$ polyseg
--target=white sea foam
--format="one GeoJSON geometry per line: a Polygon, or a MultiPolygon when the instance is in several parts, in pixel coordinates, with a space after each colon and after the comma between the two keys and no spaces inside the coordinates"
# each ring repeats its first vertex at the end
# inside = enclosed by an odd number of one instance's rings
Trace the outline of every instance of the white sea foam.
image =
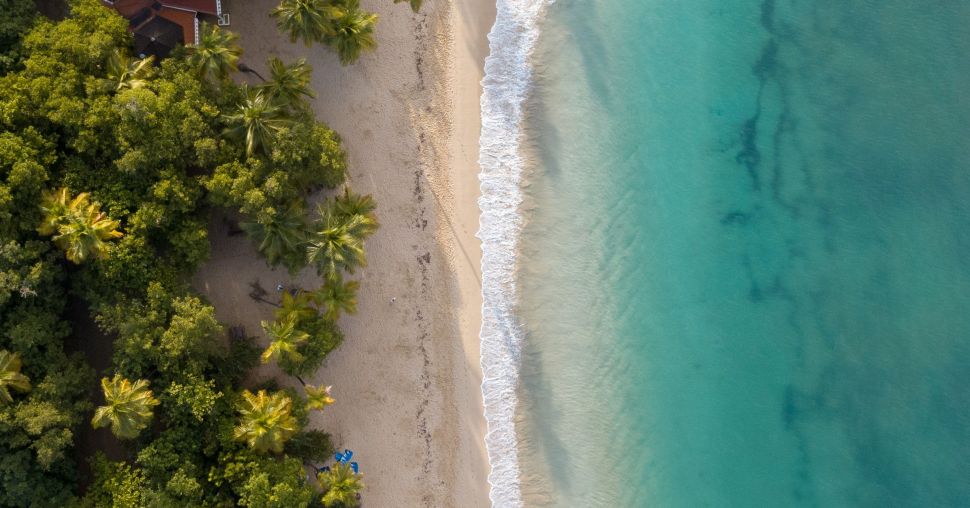
{"type": "Polygon", "coordinates": [[[521,180],[525,161],[520,150],[522,139],[523,105],[531,88],[532,72],[530,58],[539,34],[539,21],[550,0],[498,0],[496,21],[489,35],[490,55],[486,58],[481,102],[482,128],[480,142],[480,229],[477,236],[482,240],[483,312],[481,335],[482,390],[488,431],[485,438],[491,469],[489,476],[491,502],[494,507],[520,507],[522,503],[514,418],[523,334],[514,315],[516,297],[515,270],[518,239],[522,225],[520,210],[522,199],[521,180]]]}

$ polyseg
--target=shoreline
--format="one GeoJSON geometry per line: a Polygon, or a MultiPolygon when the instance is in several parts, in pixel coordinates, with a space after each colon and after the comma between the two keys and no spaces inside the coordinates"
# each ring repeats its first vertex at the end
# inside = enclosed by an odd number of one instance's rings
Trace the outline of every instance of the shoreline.
{"type": "MultiPolygon", "coordinates": [[[[275,54],[287,62],[304,56],[313,67],[314,111],[342,137],[348,156],[348,184],[357,192],[374,194],[382,227],[367,244],[368,264],[352,277],[360,281],[358,314],[339,318],[346,339],[308,383],[332,386],[336,404],[311,418],[310,426],[331,433],[336,447],[354,449],[365,479],[364,503],[375,506],[489,506],[479,330],[481,322],[481,250],[477,239],[479,182],[480,86],[488,43],[486,36],[495,17],[494,4],[472,0],[428,1],[416,15],[405,3],[365,0],[361,7],[379,13],[378,48],[355,65],[341,67],[329,49],[289,43],[268,15],[277,0],[226,1],[234,31],[240,34],[244,63],[262,73],[267,57],[275,54]]],[[[243,325],[250,334],[260,335],[259,321],[271,317],[273,307],[249,299],[251,281],[271,291],[279,281],[314,288],[320,280],[311,270],[290,278],[284,269],[269,269],[246,238],[227,236],[224,225],[212,224],[212,259],[196,274],[195,285],[216,306],[218,318],[229,325],[243,325]]],[[[275,377],[279,372],[273,364],[261,368],[260,377],[275,377]]]]}

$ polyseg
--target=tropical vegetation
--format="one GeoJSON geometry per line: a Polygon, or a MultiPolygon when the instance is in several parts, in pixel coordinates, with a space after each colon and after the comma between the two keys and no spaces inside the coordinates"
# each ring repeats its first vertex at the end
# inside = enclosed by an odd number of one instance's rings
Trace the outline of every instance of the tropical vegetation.
{"type": "MultiPolygon", "coordinates": [[[[166,59],[134,58],[128,22],[97,0],[72,0],[70,16],[56,21],[37,15],[33,0],[0,0],[0,246],[0,506],[161,507],[305,507],[337,502],[360,485],[357,475],[329,478],[323,486],[307,476],[305,466],[331,458],[334,447],[327,432],[309,427],[308,412],[333,404],[329,387],[285,388],[313,374],[344,338],[337,321],[341,313],[354,313],[357,282],[344,278],[365,263],[364,241],[378,228],[373,200],[346,187],[346,159],[339,136],[312,114],[309,64],[269,60],[269,81],[249,88],[233,81],[242,56],[235,33],[205,25],[199,44],[178,48],[166,59]],[[209,254],[209,224],[230,216],[269,263],[297,272],[312,264],[324,277],[318,286],[286,291],[260,337],[237,333],[216,318],[215,309],[188,283],[209,254]],[[251,373],[263,359],[295,378],[256,383],[251,373]],[[314,218],[307,218],[309,195],[322,190],[327,195],[314,218]],[[91,439],[97,427],[105,439],[91,439]]],[[[338,10],[326,10],[326,31],[307,32],[314,42],[333,36],[338,10]]],[[[350,12],[357,3],[326,4],[350,12]]]]}
{"type": "MultiPolygon", "coordinates": [[[[348,65],[357,61],[363,52],[375,50],[376,46],[374,32],[378,18],[376,14],[362,10],[358,0],[283,0],[271,13],[281,31],[289,34],[291,42],[301,41],[308,47],[315,43],[321,43],[329,46],[335,51],[342,65],[348,65]]],[[[410,0],[412,7],[415,11],[420,7],[420,0],[410,0]]]]}
{"type": "Polygon", "coordinates": [[[326,508],[354,508],[360,506],[359,493],[364,487],[361,475],[355,473],[348,464],[338,463],[326,471],[319,473],[318,479],[324,491],[323,503],[326,508]]]}
{"type": "Polygon", "coordinates": [[[242,394],[242,402],[238,410],[240,415],[240,423],[234,430],[234,438],[244,442],[252,449],[261,453],[270,452],[279,453],[283,451],[283,446],[298,430],[297,420],[292,415],[292,401],[285,393],[278,393],[268,394],[264,389],[254,394],[245,389],[242,394]]]}
{"type": "Polygon", "coordinates": [[[147,380],[138,380],[133,383],[117,374],[112,379],[102,378],[101,385],[106,405],[98,407],[95,411],[92,424],[96,429],[110,425],[112,433],[120,439],[133,439],[144,429],[148,426],[153,416],[153,407],[159,405],[159,400],[154,398],[147,380]]]}
{"type": "Polygon", "coordinates": [[[28,377],[21,373],[21,362],[17,353],[12,353],[5,350],[0,350],[0,405],[12,403],[14,400],[11,392],[30,392],[31,386],[28,377]]]}

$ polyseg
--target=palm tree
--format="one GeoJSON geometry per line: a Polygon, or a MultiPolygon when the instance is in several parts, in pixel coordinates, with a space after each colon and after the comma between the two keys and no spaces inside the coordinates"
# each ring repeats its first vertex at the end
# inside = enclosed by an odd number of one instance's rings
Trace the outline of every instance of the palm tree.
{"type": "Polygon", "coordinates": [[[12,403],[13,399],[10,392],[11,389],[20,392],[25,393],[31,391],[31,385],[28,377],[21,373],[21,361],[17,353],[12,353],[6,350],[0,350],[0,405],[12,403]]]}
{"type": "Polygon", "coordinates": [[[342,64],[347,65],[356,61],[363,51],[371,51],[377,46],[373,34],[378,17],[376,14],[366,12],[359,9],[359,0],[342,0],[342,5],[331,19],[330,28],[324,37],[324,42],[335,49],[342,64]]]}
{"type": "Polygon", "coordinates": [[[247,156],[251,156],[258,151],[268,155],[279,131],[290,123],[283,108],[260,91],[245,87],[244,91],[245,97],[235,113],[226,116],[225,120],[229,126],[224,133],[228,136],[245,142],[247,156]]]}
{"type": "Polygon", "coordinates": [[[324,491],[324,495],[322,499],[324,506],[328,508],[353,508],[361,505],[357,495],[364,487],[362,476],[354,472],[348,464],[338,462],[328,470],[318,474],[318,479],[324,491]]]}
{"type": "Polygon", "coordinates": [[[341,311],[351,314],[355,314],[357,310],[356,292],[360,284],[356,281],[351,281],[343,282],[342,277],[339,273],[334,276],[327,279],[324,285],[314,293],[314,299],[325,309],[324,313],[324,317],[334,321],[338,318],[341,311]]]}
{"type": "Polygon", "coordinates": [[[310,338],[308,334],[296,328],[297,316],[292,314],[283,319],[270,323],[262,320],[261,325],[270,339],[270,344],[261,356],[261,362],[266,363],[274,358],[285,357],[297,363],[302,360],[302,356],[298,350],[299,346],[305,343],[310,338]]]}
{"type": "Polygon", "coordinates": [[[335,13],[334,7],[326,0],[282,0],[279,6],[272,11],[271,15],[277,19],[277,23],[280,31],[289,33],[290,42],[295,42],[300,38],[308,48],[314,42],[320,42],[329,29],[330,19],[335,13]]]}
{"type": "Polygon", "coordinates": [[[262,453],[269,451],[276,453],[282,452],[284,443],[292,437],[298,430],[298,422],[291,414],[292,400],[284,394],[279,392],[269,395],[262,389],[256,395],[245,389],[242,394],[243,398],[242,406],[238,408],[241,417],[240,423],[234,430],[234,439],[244,441],[253,449],[262,453]]]}
{"type": "Polygon", "coordinates": [[[339,195],[335,197],[332,203],[332,207],[335,213],[342,217],[350,217],[356,215],[362,216],[365,220],[363,226],[367,236],[369,236],[378,229],[379,225],[375,212],[376,208],[376,202],[371,195],[362,195],[354,193],[346,186],[343,195],[339,195]]]}
{"type": "Polygon", "coordinates": [[[68,259],[78,265],[91,257],[99,258],[107,255],[107,246],[104,241],[119,238],[124,235],[116,229],[121,223],[110,219],[105,213],[100,211],[100,204],[89,202],[89,193],[81,193],[72,198],[67,188],[62,188],[56,191],[45,193],[42,199],[41,209],[44,214],[42,222],[37,231],[43,235],[51,235],[55,245],[65,251],[68,259]]]}
{"type": "Polygon", "coordinates": [[[200,76],[206,79],[214,78],[221,80],[227,78],[229,74],[237,69],[238,61],[243,51],[237,43],[238,35],[230,31],[224,31],[217,26],[202,22],[199,44],[188,46],[188,62],[190,66],[196,69],[200,76]]]}
{"type": "Polygon", "coordinates": [[[149,384],[147,380],[138,380],[133,383],[117,373],[112,379],[104,378],[100,381],[107,405],[98,407],[91,422],[94,428],[100,428],[110,424],[112,433],[120,439],[131,439],[137,437],[141,430],[147,427],[153,416],[153,407],[158,405],[159,401],[153,397],[152,391],[148,388],[149,384]]]}
{"type": "Polygon", "coordinates": [[[154,57],[150,56],[140,59],[134,59],[127,56],[120,49],[115,49],[108,59],[106,78],[101,80],[103,90],[110,92],[116,92],[126,89],[135,89],[145,87],[153,70],[154,57]]]}
{"type": "Polygon", "coordinates": [[[374,232],[377,226],[373,220],[363,215],[353,215],[347,216],[339,213],[333,201],[318,207],[319,218],[315,223],[315,230],[311,233],[307,249],[307,261],[317,266],[318,272],[332,278],[344,269],[352,274],[355,267],[367,265],[363,244],[364,240],[374,232]]]}
{"type": "Polygon", "coordinates": [[[306,384],[304,388],[307,396],[307,408],[321,410],[335,402],[331,395],[331,391],[332,385],[317,387],[306,384]]]}
{"type": "Polygon", "coordinates": [[[281,299],[280,308],[275,313],[277,320],[284,320],[289,319],[291,315],[298,321],[302,319],[311,319],[317,316],[317,309],[311,304],[314,300],[314,295],[303,291],[299,291],[295,295],[289,292],[284,292],[281,299]]]}
{"type": "Polygon", "coordinates": [[[265,257],[268,263],[275,266],[281,262],[288,267],[291,272],[300,268],[305,262],[305,246],[307,235],[307,227],[305,219],[305,212],[301,201],[296,201],[287,209],[269,214],[260,214],[255,221],[241,223],[241,228],[253,239],[258,242],[258,249],[265,257]]]}
{"type": "Polygon", "coordinates": [[[316,96],[309,86],[312,72],[312,67],[302,58],[289,65],[284,64],[280,59],[275,57],[269,60],[270,80],[260,87],[271,99],[295,108],[303,104],[304,98],[312,98],[316,96]]]}

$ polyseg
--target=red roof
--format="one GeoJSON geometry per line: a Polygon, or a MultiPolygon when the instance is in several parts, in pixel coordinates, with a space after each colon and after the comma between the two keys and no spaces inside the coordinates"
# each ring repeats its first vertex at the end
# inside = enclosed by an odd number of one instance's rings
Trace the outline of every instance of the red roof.
{"type": "Polygon", "coordinates": [[[157,15],[179,24],[183,30],[185,44],[195,44],[195,26],[196,14],[191,12],[174,9],[167,7],[163,7],[157,11],[157,15]]]}
{"type": "Polygon", "coordinates": [[[139,26],[130,26],[131,31],[136,31],[142,25],[155,16],[159,16],[179,24],[183,29],[183,33],[186,44],[193,44],[198,37],[195,30],[197,14],[214,15],[219,15],[220,1],[214,0],[101,0],[105,5],[113,8],[132,23],[139,26]]]}
{"type": "Polygon", "coordinates": [[[154,4],[154,0],[116,0],[113,2],[104,1],[107,6],[115,8],[121,16],[130,19],[144,9],[148,9],[154,4]]]}
{"type": "Polygon", "coordinates": [[[191,11],[204,14],[217,15],[217,0],[159,0],[159,3],[166,7],[191,11]]]}

